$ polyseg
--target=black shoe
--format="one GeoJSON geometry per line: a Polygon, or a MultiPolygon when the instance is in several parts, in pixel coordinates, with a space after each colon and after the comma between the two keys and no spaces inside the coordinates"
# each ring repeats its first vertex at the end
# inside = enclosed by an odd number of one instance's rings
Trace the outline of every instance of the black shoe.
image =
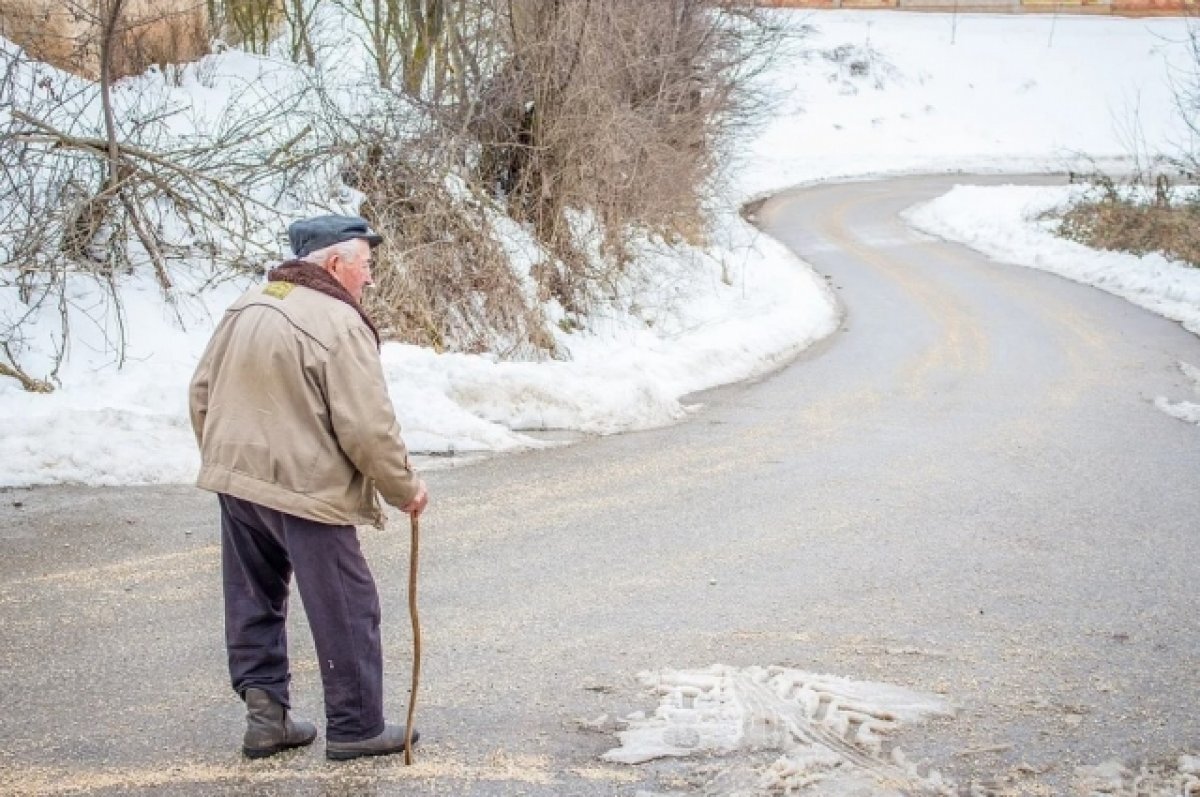
{"type": "Polygon", "coordinates": [[[316,739],[317,728],[310,722],[293,720],[283,706],[275,702],[266,691],[256,688],[247,688],[244,697],[247,708],[247,727],[243,742],[243,754],[250,758],[264,758],[291,748],[309,745],[316,739]]]}
{"type": "MultiPolygon", "coordinates": [[[[326,741],[326,757],[331,760],[347,760],[367,756],[381,756],[404,752],[405,746],[406,726],[387,724],[382,732],[376,736],[365,740],[349,742],[326,741]]],[[[414,745],[419,738],[419,734],[415,729],[411,738],[414,745]]]]}

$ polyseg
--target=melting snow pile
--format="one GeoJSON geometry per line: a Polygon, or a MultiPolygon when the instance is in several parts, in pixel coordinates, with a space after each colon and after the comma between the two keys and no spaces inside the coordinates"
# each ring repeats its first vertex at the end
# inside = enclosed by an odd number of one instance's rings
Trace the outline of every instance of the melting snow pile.
{"type": "MultiPolygon", "coordinates": [[[[1172,402],[1162,395],[1155,398],[1155,405],[1164,412],[1183,421],[1200,425],[1200,403],[1187,401],[1172,402]]],[[[1200,369],[1187,363],[1180,362],[1179,366],[1184,375],[1192,381],[1195,392],[1200,396],[1200,369]]],[[[1199,788],[1196,794],[1200,794],[1199,788]]]]}
{"type": "Polygon", "coordinates": [[[628,729],[618,734],[622,744],[604,755],[605,760],[634,765],[662,757],[685,757],[706,754],[769,753],[764,756],[728,755],[726,767],[708,784],[729,795],[791,794],[819,782],[821,794],[951,794],[950,786],[936,773],[922,774],[885,738],[898,725],[937,715],[949,715],[952,709],[940,698],[885,684],[855,681],[780,667],[740,669],[719,665],[703,670],[668,670],[640,675],[642,681],[659,695],[660,704],[651,716],[631,715],[628,729]]]}

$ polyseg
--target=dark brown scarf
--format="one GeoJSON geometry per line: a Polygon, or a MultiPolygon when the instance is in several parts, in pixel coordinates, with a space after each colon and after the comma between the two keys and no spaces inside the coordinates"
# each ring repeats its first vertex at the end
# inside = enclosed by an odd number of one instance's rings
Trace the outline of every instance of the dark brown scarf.
{"type": "Polygon", "coordinates": [[[343,302],[355,309],[374,336],[378,347],[381,343],[377,328],[361,306],[335,278],[321,267],[303,260],[291,260],[283,263],[268,273],[268,281],[283,281],[314,290],[343,302]]]}

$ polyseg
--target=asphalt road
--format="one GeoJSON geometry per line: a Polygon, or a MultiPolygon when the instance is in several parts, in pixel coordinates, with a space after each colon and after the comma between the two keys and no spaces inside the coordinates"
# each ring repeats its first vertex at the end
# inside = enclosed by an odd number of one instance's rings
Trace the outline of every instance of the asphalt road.
{"type": "MultiPolygon", "coordinates": [[[[1039,272],[999,264],[906,230],[896,212],[951,185],[952,177],[816,186],[775,199],[758,212],[763,225],[827,275],[846,309],[835,335],[771,377],[698,396],[706,407],[678,426],[497,459],[428,474],[434,500],[423,524],[421,600],[425,657],[418,716],[424,736],[413,768],[395,759],[328,764],[317,746],[257,763],[239,757],[242,707],[228,688],[223,660],[215,499],[191,488],[13,490],[0,493],[0,793],[634,795],[637,791],[699,793],[721,760],[655,762],[634,768],[600,762],[615,736],[576,722],[654,708],[634,676],[647,668],[777,664],[937,692],[961,708],[957,716],[903,728],[895,742],[962,785],[1015,794],[1064,794],[1079,763],[1159,761],[1200,748],[1200,430],[1157,411],[1153,397],[1185,398],[1190,390],[1176,362],[1200,363],[1200,341],[1173,324],[1109,295],[1039,272]]],[[[399,720],[406,706],[410,644],[406,606],[407,526],[400,517],[389,532],[362,532],[384,601],[390,714],[399,720]]],[[[321,692],[298,600],[291,630],[296,712],[319,719],[321,692]]]]}

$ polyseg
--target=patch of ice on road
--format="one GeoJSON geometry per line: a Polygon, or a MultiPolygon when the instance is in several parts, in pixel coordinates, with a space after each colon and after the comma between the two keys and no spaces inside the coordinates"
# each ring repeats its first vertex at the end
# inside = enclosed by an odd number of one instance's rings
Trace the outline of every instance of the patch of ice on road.
{"type": "Polygon", "coordinates": [[[780,667],[750,667],[742,669],[718,665],[702,670],[665,670],[640,674],[641,681],[659,695],[659,705],[651,716],[631,716],[628,729],[618,734],[622,746],[604,753],[604,760],[635,765],[659,758],[727,754],[726,767],[712,780],[721,782],[720,793],[734,795],[792,794],[819,782],[821,795],[952,794],[951,788],[935,771],[924,775],[885,739],[896,726],[935,715],[951,715],[952,707],[938,697],[887,684],[856,681],[780,667]],[[748,766],[747,757],[762,763],[748,766]]]}
{"type": "MultiPolygon", "coordinates": [[[[1167,414],[1180,420],[1200,425],[1200,403],[1185,401],[1173,402],[1164,396],[1157,396],[1154,402],[1155,406],[1167,414]]],[[[1195,392],[1200,395],[1200,369],[1185,362],[1180,362],[1179,366],[1184,375],[1192,381],[1195,392]]]]}

